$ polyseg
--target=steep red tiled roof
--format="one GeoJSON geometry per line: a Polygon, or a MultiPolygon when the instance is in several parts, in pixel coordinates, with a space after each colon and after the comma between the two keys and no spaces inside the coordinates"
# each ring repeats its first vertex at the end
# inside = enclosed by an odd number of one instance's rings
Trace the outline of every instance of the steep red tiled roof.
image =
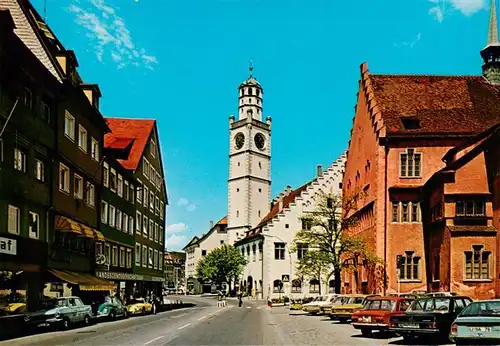
{"type": "Polygon", "coordinates": [[[440,76],[418,75],[394,75],[368,74],[376,104],[380,109],[382,118],[388,133],[396,134],[401,133],[421,134],[428,133],[446,133],[467,134],[481,132],[500,121],[500,87],[492,85],[484,78],[480,76],[440,76]],[[420,128],[414,129],[405,129],[401,119],[408,116],[415,117],[420,121],[420,128]]]}
{"type": "Polygon", "coordinates": [[[131,170],[135,170],[137,167],[142,156],[144,150],[155,124],[155,120],[136,119],[106,118],[107,125],[111,129],[111,133],[106,134],[104,140],[104,146],[114,148],[113,146],[117,143],[122,144],[127,140],[135,139],[127,160],[118,160],[124,168],[131,170]]]}
{"type": "Polygon", "coordinates": [[[105,136],[105,146],[106,148],[119,149],[124,149],[130,145],[133,140],[134,142],[134,138],[130,138],[113,136],[105,136]]]}

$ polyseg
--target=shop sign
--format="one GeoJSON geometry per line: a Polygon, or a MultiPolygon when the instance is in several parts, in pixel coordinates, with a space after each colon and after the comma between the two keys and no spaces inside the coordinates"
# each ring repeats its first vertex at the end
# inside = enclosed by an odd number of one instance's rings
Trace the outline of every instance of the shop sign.
{"type": "Polygon", "coordinates": [[[5,254],[12,255],[16,255],[17,253],[17,240],[8,238],[0,237],[0,253],[5,254]]]}
{"type": "Polygon", "coordinates": [[[130,273],[110,272],[106,271],[99,271],[101,272],[96,272],[96,276],[106,279],[111,280],[125,280],[142,281],[144,280],[144,276],[130,273]]]}

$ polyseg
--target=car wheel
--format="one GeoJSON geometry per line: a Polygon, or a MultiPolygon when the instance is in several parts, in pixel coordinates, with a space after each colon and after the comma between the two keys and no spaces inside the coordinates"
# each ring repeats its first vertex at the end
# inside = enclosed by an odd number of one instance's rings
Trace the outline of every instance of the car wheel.
{"type": "Polygon", "coordinates": [[[343,318],[339,318],[339,322],[342,323],[346,323],[348,320],[349,319],[343,318]]]}
{"type": "Polygon", "coordinates": [[[470,341],[472,340],[462,339],[458,339],[460,340],[456,340],[455,344],[458,345],[473,345],[474,343],[470,341]]]}
{"type": "Polygon", "coordinates": [[[61,323],[61,329],[66,330],[68,330],[70,327],[70,321],[69,319],[65,317],[65,319],[64,317],[61,323]]]}
{"type": "Polygon", "coordinates": [[[90,323],[90,318],[87,314],[84,319],[84,325],[88,326],[90,323]]]}
{"type": "Polygon", "coordinates": [[[362,329],[361,330],[362,335],[366,337],[366,336],[370,336],[372,333],[372,331],[370,329],[364,328],[362,329]]]}
{"type": "Polygon", "coordinates": [[[142,311],[142,315],[146,315],[146,310],[143,306],[142,311]]]}
{"type": "Polygon", "coordinates": [[[129,316],[127,310],[124,310],[124,314],[123,315],[126,320],[129,316]]]}

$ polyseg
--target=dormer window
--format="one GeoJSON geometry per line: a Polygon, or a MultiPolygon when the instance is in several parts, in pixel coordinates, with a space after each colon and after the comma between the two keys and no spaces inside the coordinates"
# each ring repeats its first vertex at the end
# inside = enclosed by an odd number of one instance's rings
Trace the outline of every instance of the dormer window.
{"type": "Polygon", "coordinates": [[[405,129],[408,130],[420,129],[421,128],[419,119],[415,117],[402,117],[401,120],[405,129]]]}

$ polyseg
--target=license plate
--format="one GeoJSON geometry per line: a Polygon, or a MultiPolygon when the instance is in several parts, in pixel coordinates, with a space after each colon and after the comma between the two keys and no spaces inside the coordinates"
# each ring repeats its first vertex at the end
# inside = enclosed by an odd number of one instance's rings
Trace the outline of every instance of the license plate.
{"type": "Polygon", "coordinates": [[[489,327],[470,327],[470,331],[473,332],[490,332],[491,330],[491,328],[489,327]]]}
{"type": "Polygon", "coordinates": [[[40,323],[39,322],[38,327],[48,327],[51,325],[48,323],[40,323]]]}
{"type": "Polygon", "coordinates": [[[362,317],[362,322],[371,322],[371,317],[362,317]]]}
{"type": "Polygon", "coordinates": [[[419,325],[418,324],[406,323],[404,324],[400,324],[400,327],[405,328],[419,328],[419,325]]]}

